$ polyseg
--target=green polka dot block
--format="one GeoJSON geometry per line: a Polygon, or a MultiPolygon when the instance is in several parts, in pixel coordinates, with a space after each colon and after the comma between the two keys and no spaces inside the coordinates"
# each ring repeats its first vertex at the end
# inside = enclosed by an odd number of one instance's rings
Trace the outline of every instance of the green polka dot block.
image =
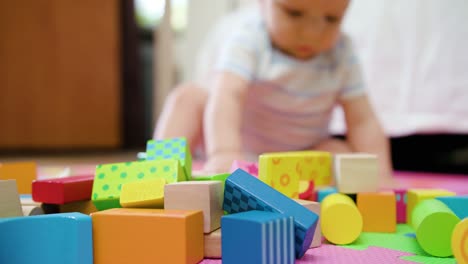
{"type": "Polygon", "coordinates": [[[186,174],[188,179],[191,179],[192,165],[192,159],[189,146],[185,138],[170,138],[172,139],[158,140],[150,140],[147,142],[146,157],[147,160],[154,160],[175,159],[179,160],[186,174]]]}
{"type": "Polygon", "coordinates": [[[108,164],[98,165],[96,169],[92,193],[92,201],[98,210],[102,210],[121,207],[119,202],[122,184],[143,180],[147,180],[159,178],[164,178],[167,183],[171,183],[188,180],[179,160],[173,159],[166,159],[164,160],[145,161],[108,164]]]}

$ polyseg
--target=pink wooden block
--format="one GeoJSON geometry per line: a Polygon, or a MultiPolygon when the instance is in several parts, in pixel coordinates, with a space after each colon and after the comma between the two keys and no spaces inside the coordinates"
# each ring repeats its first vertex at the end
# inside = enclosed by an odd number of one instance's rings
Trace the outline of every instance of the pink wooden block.
{"type": "Polygon", "coordinates": [[[238,169],[241,169],[256,177],[258,177],[258,164],[254,162],[250,162],[239,160],[234,160],[232,164],[230,169],[230,173],[231,173],[238,169]]]}
{"type": "Polygon", "coordinates": [[[397,211],[397,223],[406,223],[407,221],[406,217],[407,211],[407,190],[405,189],[395,189],[394,191],[395,195],[397,211]]]}

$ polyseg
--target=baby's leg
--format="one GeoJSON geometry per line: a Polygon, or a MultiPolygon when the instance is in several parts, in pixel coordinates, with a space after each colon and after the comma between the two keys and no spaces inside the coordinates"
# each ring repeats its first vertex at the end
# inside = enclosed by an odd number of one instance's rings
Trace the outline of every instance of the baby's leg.
{"type": "Polygon", "coordinates": [[[321,151],[325,151],[330,152],[334,154],[345,153],[349,153],[353,152],[351,146],[345,141],[340,139],[334,138],[329,138],[319,143],[314,149],[314,150],[321,151]]]}
{"type": "Polygon", "coordinates": [[[203,121],[203,114],[207,99],[207,91],[193,84],[182,84],[174,89],[167,98],[161,114],[157,123],[153,137],[156,139],[160,139],[178,137],[186,137],[193,151],[198,145],[202,144],[203,135],[202,131],[203,121]]]}

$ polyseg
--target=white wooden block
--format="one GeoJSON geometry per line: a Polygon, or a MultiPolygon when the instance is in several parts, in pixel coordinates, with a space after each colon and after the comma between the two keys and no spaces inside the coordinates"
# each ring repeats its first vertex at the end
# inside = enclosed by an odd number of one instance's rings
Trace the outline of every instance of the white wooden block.
{"type": "Polygon", "coordinates": [[[356,153],[354,154],[339,154],[335,155],[334,165],[335,179],[338,191],[342,193],[353,194],[361,192],[377,192],[379,187],[378,184],[379,172],[377,156],[372,154],[364,154],[356,153]]]}
{"type": "Polygon", "coordinates": [[[208,234],[204,234],[204,257],[207,258],[221,258],[222,253],[221,246],[221,228],[218,229],[208,234]]]}
{"type": "Polygon", "coordinates": [[[204,233],[209,233],[220,227],[220,220],[224,212],[222,208],[223,196],[223,187],[221,181],[189,181],[185,182],[179,182],[165,185],[164,194],[164,208],[167,209],[192,210],[202,210],[204,217],[204,233]]]}
{"type": "Polygon", "coordinates": [[[19,196],[17,187],[16,180],[0,180],[0,218],[7,217],[14,217],[23,216],[23,214],[19,196]]]}
{"type": "Polygon", "coordinates": [[[295,201],[318,215],[319,217],[313,239],[309,248],[312,248],[321,246],[322,238],[320,222],[320,204],[321,203],[312,201],[299,199],[294,199],[294,201],[295,201]]]}

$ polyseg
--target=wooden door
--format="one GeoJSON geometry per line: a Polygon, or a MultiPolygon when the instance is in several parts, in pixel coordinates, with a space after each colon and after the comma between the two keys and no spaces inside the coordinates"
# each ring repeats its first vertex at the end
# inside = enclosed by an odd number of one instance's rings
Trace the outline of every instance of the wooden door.
{"type": "Polygon", "coordinates": [[[119,0],[15,0],[13,1],[0,1],[0,149],[21,149],[111,147],[116,147],[121,144],[120,113],[120,38],[119,0]]]}

